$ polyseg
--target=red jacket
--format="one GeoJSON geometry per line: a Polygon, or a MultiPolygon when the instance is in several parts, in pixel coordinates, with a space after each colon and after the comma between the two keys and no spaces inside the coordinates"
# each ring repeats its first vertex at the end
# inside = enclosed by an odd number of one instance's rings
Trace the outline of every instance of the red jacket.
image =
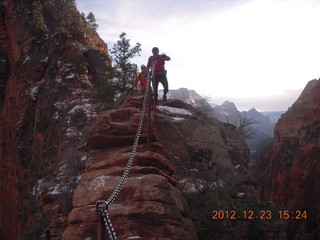
{"type": "Polygon", "coordinates": [[[145,91],[146,90],[146,86],[147,78],[146,72],[141,72],[141,74],[140,72],[136,78],[133,83],[133,87],[136,87],[137,83],[140,81],[141,86],[140,84],[140,86],[141,90],[145,91]]]}
{"type": "Polygon", "coordinates": [[[154,56],[150,56],[148,60],[147,69],[151,68],[153,65],[153,63],[155,67],[154,68],[155,75],[161,75],[165,74],[165,69],[164,64],[165,66],[165,61],[169,61],[170,59],[171,58],[165,55],[159,55],[155,57],[154,56]]]}

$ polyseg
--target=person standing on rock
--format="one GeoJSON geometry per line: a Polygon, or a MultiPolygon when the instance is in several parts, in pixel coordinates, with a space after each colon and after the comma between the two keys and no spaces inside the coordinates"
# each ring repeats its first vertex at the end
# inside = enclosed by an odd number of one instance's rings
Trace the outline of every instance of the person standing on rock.
{"type": "Polygon", "coordinates": [[[133,87],[134,89],[137,85],[139,81],[140,83],[140,88],[142,93],[145,93],[146,89],[147,76],[148,72],[146,66],[142,64],[140,67],[141,69],[141,71],[136,78],[133,83],[133,87]]]}
{"type": "Polygon", "coordinates": [[[147,68],[148,70],[153,68],[154,66],[154,75],[153,84],[155,101],[157,104],[158,96],[158,86],[160,81],[163,86],[164,90],[163,100],[166,100],[166,95],[168,91],[168,84],[165,67],[164,68],[165,62],[171,60],[171,58],[165,54],[164,53],[160,55],[159,54],[159,49],[155,46],[152,50],[153,56],[150,56],[148,60],[147,68]]]}

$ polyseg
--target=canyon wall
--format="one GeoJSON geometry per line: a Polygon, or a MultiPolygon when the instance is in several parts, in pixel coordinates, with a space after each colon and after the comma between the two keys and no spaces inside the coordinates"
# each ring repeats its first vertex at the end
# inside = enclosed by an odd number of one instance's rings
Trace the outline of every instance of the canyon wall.
{"type": "Polygon", "coordinates": [[[270,157],[262,166],[267,166],[267,169],[259,169],[260,172],[265,171],[263,178],[264,179],[260,186],[263,199],[273,202],[280,210],[290,211],[291,215],[290,219],[284,221],[284,228],[288,235],[289,239],[305,239],[302,237],[311,237],[309,239],[316,239],[320,237],[319,220],[320,218],[319,213],[320,207],[318,199],[320,199],[320,96],[320,80],[312,80],[307,85],[297,100],[280,119],[275,127],[274,135],[274,141],[272,149],[269,153],[270,157]],[[298,220],[292,218],[298,213],[295,211],[307,211],[307,219],[298,220]]]}
{"type": "Polygon", "coordinates": [[[83,129],[88,117],[95,114],[95,106],[90,88],[95,83],[92,81],[104,62],[95,56],[95,61],[90,61],[90,56],[94,56],[99,52],[105,55],[109,54],[105,44],[80,15],[71,1],[34,1],[39,4],[34,4],[30,1],[10,1],[5,0],[0,3],[0,72],[1,78],[0,121],[0,235],[0,239],[16,239],[39,238],[47,228],[51,228],[52,235],[61,236],[66,224],[66,220],[71,204],[72,195],[82,164],[83,155],[77,150],[77,146],[81,140],[83,129]],[[80,72],[75,67],[82,66],[86,73],[80,72]],[[71,171],[75,176],[71,176],[67,171],[71,171]],[[75,62],[74,56],[80,56],[75,62]],[[72,170],[66,169],[72,166],[72,170]],[[65,15],[66,11],[70,14],[65,15]]]}

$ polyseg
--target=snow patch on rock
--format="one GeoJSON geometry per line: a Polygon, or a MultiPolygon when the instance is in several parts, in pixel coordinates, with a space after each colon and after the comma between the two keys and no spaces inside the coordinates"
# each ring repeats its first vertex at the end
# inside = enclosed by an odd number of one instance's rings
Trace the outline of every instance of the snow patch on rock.
{"type": "Polygon", "coordinates": [[[187,115],[191,116],[192,114],[192,113],[184,109],[171,107],[167,106],[158,106],[157,108],[161,111],[168,112],[174,114],[183,115],[187,115]]]}

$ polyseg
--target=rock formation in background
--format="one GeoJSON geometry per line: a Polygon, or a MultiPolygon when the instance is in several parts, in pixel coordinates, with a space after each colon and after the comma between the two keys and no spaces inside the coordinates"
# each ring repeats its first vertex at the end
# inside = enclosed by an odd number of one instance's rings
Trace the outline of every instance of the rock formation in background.
{"type": "Polygon", "coordinates": [[[246,142],[251,150],[254,151],[264,147],[269,144],[272,140],[273,136],[273,129],[275,124],[280,117],[280,113],[285,113],[283,112],[271,112],[265,113],[259,112],[253,108],[247,111],[239,111],[233,102],[226,101],[220,105],[209,104],[210,100],[206,97],[202,97],[197,93],[193,90],[189,90],[185,88],[180,88],[176,90],[169,90],[168,94],[168,98],[181,100],[189,104],[206,113],[207,116],[215,118],[223,122],[229,123],[237,127],[239,127],[245,120],[250,122],[247,129],[250,133],[246,141],[246,142]],[[269,116],[271,117],[273,121],[269,120],[269,116]]]}
{"type": "Polygon", "coordinates": [[[307,85],[298,99],[281,118],[275,126],[273,148],[267,152],[270,157],[265,156],[261,163],[259,172],[265,172],[262,178],[263,180],[260,185],[262,195],[264,200],[270,201],[277,205],[280,210],[286,210],[290,212],[291,216],[295,216],[297,211],[307,211],[307,219],[298,220],[290,218],[284,222],[284,229],[288,234],[288,239],[320,239],[319,219],[320,206],[319,202],[320,196],[320,80],[312,80],[307,85]],[[266,167],[265,170],[260,168],[266,167]]]}
{"type": "Polygon", "coordinates": [[[282,114],[283,114],[287,111],[265,111],[267,112],[262,112],[264,115],[268,117],[272,124],[276,124],[280,118],[282,114]]]}
{"type": "Polygon", "coordinates": [[[91,87],[96,85],[106,63],[101,56],[108,54],[107,46],[91,28],[75,8],[73,1],[17,1],[2,0],[0,4],[0,89],[1,93],[0,108],[0,239],[37,239],[50,228],[52,239],[63,234],[67,221],[67,217],[71,207],[71,201],[85,157],[77,148],[84,135],[83,130],[89,117],[96,114],[96,106],[93,100],[91,87]]]}

